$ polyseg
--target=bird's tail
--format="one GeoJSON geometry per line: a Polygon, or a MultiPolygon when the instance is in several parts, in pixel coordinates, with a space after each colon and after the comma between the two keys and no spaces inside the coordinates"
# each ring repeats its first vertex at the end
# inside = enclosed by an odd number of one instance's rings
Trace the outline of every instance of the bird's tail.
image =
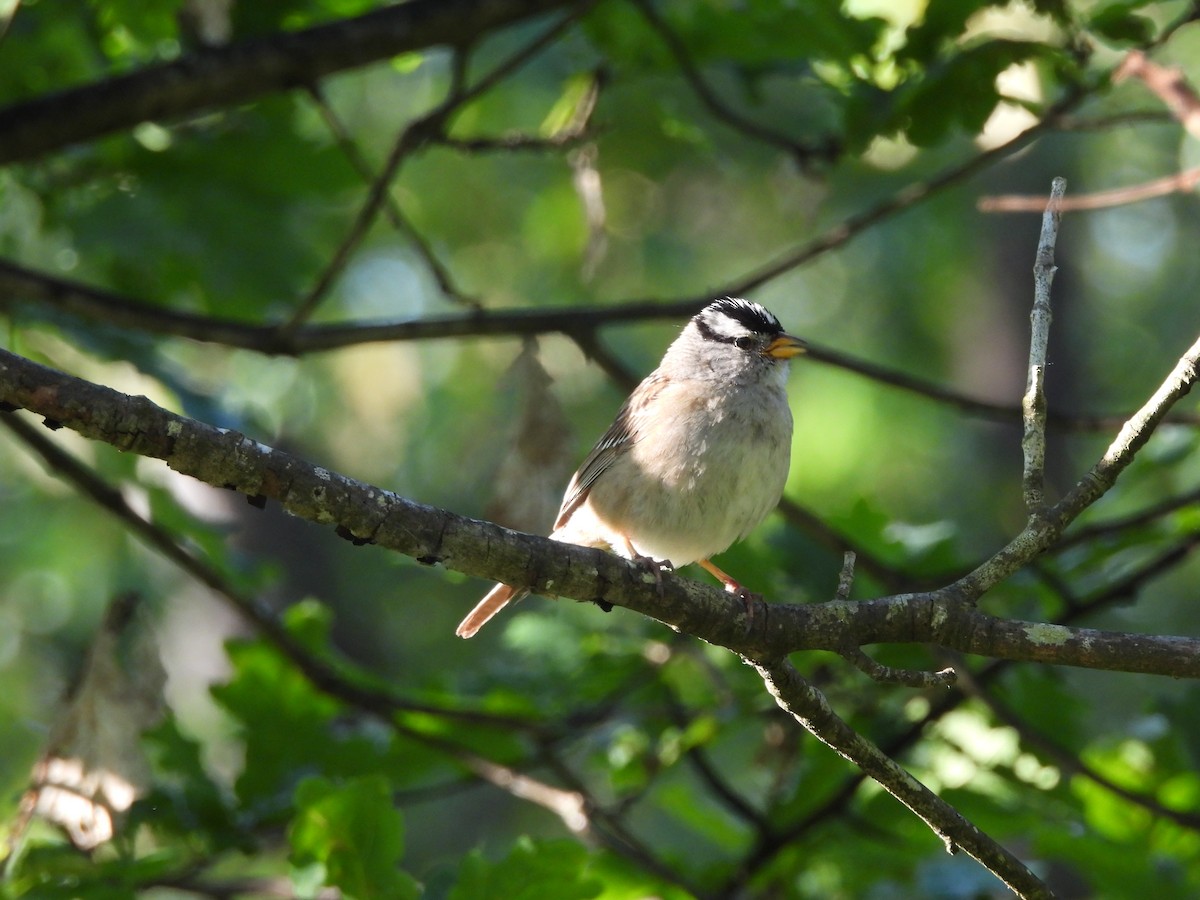
{"type": "Polygon", "coordinates": [[[479,629],[509,603],[519,600],[528,594],[528,590],[499,583],[483,597],[470,613],[466,616],[456,629],[456,635],[466,639],[475,635],[479,629]]]}

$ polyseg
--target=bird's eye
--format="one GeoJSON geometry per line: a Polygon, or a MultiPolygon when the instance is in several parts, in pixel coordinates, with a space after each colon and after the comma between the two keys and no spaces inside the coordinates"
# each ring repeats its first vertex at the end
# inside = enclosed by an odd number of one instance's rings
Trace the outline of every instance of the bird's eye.
{"type": "Polygon", "coordinates": [[[749,336],[744,336],[735,339],[734,344],[739,348],[745,350],[750,350],[756,346],[756,342],[754,338],[749,336]]]}

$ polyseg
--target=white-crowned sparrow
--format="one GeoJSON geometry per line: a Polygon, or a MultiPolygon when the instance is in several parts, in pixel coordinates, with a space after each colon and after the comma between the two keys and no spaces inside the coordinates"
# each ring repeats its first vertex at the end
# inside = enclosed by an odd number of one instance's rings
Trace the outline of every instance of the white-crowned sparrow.
{"type": "MultiPolygon", "coordinates": [[[[666,352],[658,368],[641,382],[619,410],[614,421],[584,461],[568,486],[550,539],[587,546],[608,548],[622,557],[668,563],[675,568],[696,561],[733,591],[745,593],[738,583],[707,559],[748,535],[778,504],[789,469],[792,421],[785,388],[789,359],[805,351],[804,342],[784,332],[776,317],[759,304],[728,297],[712,303],[692,318],[666,352]]],[[[525,597],[527,589],[498,583],[459,625],[456,634],[467,639],[510,601],[525,597]]]]}

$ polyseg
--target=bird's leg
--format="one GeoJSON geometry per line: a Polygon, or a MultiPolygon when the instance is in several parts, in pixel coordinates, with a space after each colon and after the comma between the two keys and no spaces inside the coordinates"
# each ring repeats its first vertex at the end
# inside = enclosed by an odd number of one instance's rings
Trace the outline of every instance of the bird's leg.
{"type": "Polygon", "coordinates": [[[674,572],[674,565],[668,560],[657,560],[639,553],[628,536],[622,535],[624,546],[630,560],[640,566],[653,576],[658,591],[661,596],[663,590],[662,577],[662,571],[674,572]]]}
{"type": "Polygon", "coordinates": [[[716,566],[707,559],[701,559],[696,562],[716,578],[723,583],[726,591],[735,594],[743,604],[749,622],[754,616],[754,609],[753,604],[763,600],[762,595],[752,592],[716,566]]]}

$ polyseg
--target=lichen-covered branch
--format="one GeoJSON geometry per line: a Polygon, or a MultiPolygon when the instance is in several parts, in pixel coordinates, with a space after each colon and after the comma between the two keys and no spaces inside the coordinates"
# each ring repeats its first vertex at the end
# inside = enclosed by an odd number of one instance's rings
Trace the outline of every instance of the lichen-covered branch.
{"type": "MultiPolygon", "coordinates": [[[[649,616],[677,629],[755,659],[779,658],[792,651],[819,649],[841,652],[845,647],[887,642],[934,643],[961,651],[999,658],[1200,678],[1200,640],[1182,637],[1144,636],[1005,620],[990,616],[961,601],[961,582],[935,591],[895,595],[868,601],[761,605],[748,621],[744,603],[712,585],[665,573],[660,591],[640,567],[603,551],[566,545],[424,505],[265,446],[237,432],[220,429],[164,410],[143,397],[134,397],[55,371],[0,349],[0,403],[27,410],[88,437],[136,454],[163,459],[171,468],[209,484],[279,503],[296,517],[336,527],[341,535],[481,578],[526,584],[542,594],[608,602],[649,616]]],[[[1007,565],[1016,551],[1010,546],[1001,552],[1007,565]]]]}

